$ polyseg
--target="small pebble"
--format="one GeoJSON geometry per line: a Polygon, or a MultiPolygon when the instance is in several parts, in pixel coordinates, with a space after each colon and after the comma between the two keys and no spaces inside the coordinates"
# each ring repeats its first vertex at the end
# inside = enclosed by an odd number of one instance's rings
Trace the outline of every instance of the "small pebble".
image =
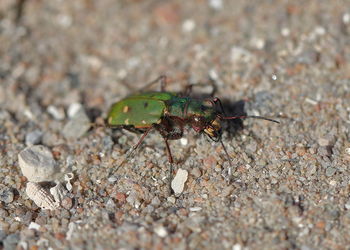
{"type": "Polygon", "coordinates": [[[71,198],[67,197],[65,198],[61,201],[61,206],[66,209],[68,210],[72,208],[73,204],[73,202],[71,198]]]}
{"type": "Polygon", "coordinates": [[[180,141],[181,145],[186,146],[188,143],[188,139],[184,137],[180,139],[180,141]]]}
{"type": "Polygon", "coordinates": [[[116,194],[116,198],[119,203],[125,203],[126,201],[126,195],[124,193],[118,192],[116,194]]]}
{"type": "Polygon", "coordinates": [[[332,167],[328,167],[326,170],[326,176],[328,177],[332,176],[336,173],[337,169],[332,167]]]}
{"type": "Polygon", "coordinates": [[[171,203],[175,204],[176,200],[176,198],[172,196],[168,196],[170,197],[167,197],[167,201],[171,203]]]}
{"type": "Polygon", "coordinates": [[[178,169],[178,170],[175,177],[174,178],[171,183],[171,187],[176,195],[177,194],[183,193],[182,192],[184,188],[184,185],[187,180],[188,176],[188,172],[187,171],[182,169],[178,169]]]}
{"type": "Polygon", "coordinates": [[[107,179],[108,181],[109,182],[113,183],[117,181],[118,179],[116,176],[112,176],[107,179]]]}
{"type": "Polygon", "coordinates": [[[167,236],[168,234],[167,230],[162,226],[158,226],[154,228],[154,231],[158,236],[163,238],[167,236]]]}
{"type": "Polygon", "coordinates": [[[11,203],[14,199],[14,194],[12,189],[6,186],[1,184],[0,187],[0,201],[3,201],[5,203],[11,203]]]}
{"type": "Polygon", "coordinates": [[[236,244],[232,246],[232,250],[241,250],[242,248],[243,247],[239,244],[236,244]]]}
{"type": "Polygon", "coordinates": [[[8,211],[2,208],[0,208],[0,218],[4,218],[8,216],[9,215],[8,211]]]}
{"type": "Polygon", "coordinates": [[[83,110],[83,106],[79,103],[72,103],[69,107],[67,113],[69,118],[73,118],[82,108],[83,110]]]}
{"type": "Polygon", "coordinates": [[[350,23],[350,13],[344,13],[342,17],[342,20],[344,24],[346,24],[350,23]]]}
{"type": "Polygon", "coordinates": [[[201,175],[202,174],[200,169],[197,167],[196,167],[192,169],[191,172],[191,173],[194,177],[199,178],[201,175]]]}
{"type": "Polygon", "coordinates": [[[3,242],[3,249],[16,249],[16,245],[17,245],[20,239],[20,237],[19,233],[14,233],[9,235],[3,240],[2,244],[3,242]]]}
{"type": "Polygon", "coordinates": [[[50,150],[44,146],[40,145],[36,145],[28,147],[19,153],[18,157],[19,161],[19,165],[23,174],[28,180],[28,181],[37,182],[49,181],[53,180],[54,176],[58,171],[56,163],[50,150]]]}
{"type": "Polygon", "coordinates": [[[223,1],[221,0],[209,0],[209,6],[214,9],[217,10],[221,10],[223,7],[223,1]]]}
{"type": "Polygon", "coordinates": [[[152,205],[157,207],[158,206],[162,203],[161,202],[159,198],[157,197],[159,196],[155,196],[152,200],[151,203],[152,205]]]}
{"type": "Polygon", "coordinates": [[[73,114],[69,114],[69,118],[70,116],[71,118],[66,124],[63,129],[62,133],[65,138],[70,139],[76,139],[82,136],[83,135],[90,129],[91,125],[90,121],[84,109],[81,107],[80,109],[75,112],[75,110],[73,111],[69,111],[73,114]]]}
{"type": "Polygon", "coordinates": [[[21,225],[18,221],[16,221],[10,224],[9,232],[10,231],[11,232],[15,232],[19,230],[21,225]]]}
{"type": "Polygon", "coordinates": [[[350,155],[350,148],[346,148],[345,151],[346,153],[350,155]]]}
{"type": "Polygon", "coordinates": [[[318,141],[319,145],[322,146],[326,146],[330,145],[330,141],[328,139],[324,138],[319,138],[318,141]]]}
{"type": "Polygon", "coordinates": [[[53,118],[57,120],[63,120],[65,118],[65,114],[63,109],[62,108],[58,108],[52,105],[51,105],[47,108],[47,112],[51,115],[52,115],[53,118]]]}
{"type": "Polygon", "coordinates": [[[201,210],[203,209],[200,207],[192,207],[188,209],[192,212],[202,211],[201,210]]]}
{"type": "Polygon", "coordinates": [[[30,229],[39,230],[41,226],[38,224],[34,222],[31,222],[28,227],[30,229]]]}
{"type": "Polygon", "coordinates": [[[40,143],[43,135],[43,132],[39,130],[35,130],[31,132],[27,134],[26,133],[25,142],[28,147],[29,146],[35,145],[40,143]]]}
{"type": "Polygon", "coordinates": [[[5,231],[0,229],[0,241],[4,241],[3,240],[6,236],[6,235],[5,231]]]}
{"type": "Polygon", "coordinates": [[[189,32],[193,31],[196,25],[197,24],[193,21],[195,20],[189,19],[188,19],[184,21],[182,25],[182,31],[185,32],[189,32]]]}
{"type": "Polygon", "coordinates": [[[345,205],[345,208],[348,210],[350,210],[350,201],[349,199],[345,205]]]}
{"type": "Polygon", "coordinates": [[[228,196],[232,194],[230,193],[232,193],[234,189],[233,186],[227,186],[227,187],[223,189],[220,195],[223,197],[227,197],[228,196]]]}

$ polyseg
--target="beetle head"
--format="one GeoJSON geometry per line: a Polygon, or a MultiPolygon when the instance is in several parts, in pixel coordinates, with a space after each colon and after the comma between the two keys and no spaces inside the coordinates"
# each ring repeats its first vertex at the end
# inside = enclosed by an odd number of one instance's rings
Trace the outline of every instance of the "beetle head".
{"type": "Polygon", "coordinates": [[[219,116],[218,116],[208,124],[203,131],[204,131],[205,134],[209,136],[208,137],[215,141],[219,141],[221,137],[222,133],[221,124],[221,120],[219,116]]]}

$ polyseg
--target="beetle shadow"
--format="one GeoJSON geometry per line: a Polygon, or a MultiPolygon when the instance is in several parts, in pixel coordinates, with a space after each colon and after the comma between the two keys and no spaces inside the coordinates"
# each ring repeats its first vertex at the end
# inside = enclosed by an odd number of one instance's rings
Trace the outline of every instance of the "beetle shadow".
{"type": "MultiPolygon", "coordinates": [[[[246,116],[247,114],[244,109],[245,105],[245,101],[241,100],[234,102],[231,101],[226,99],[221,100],[223,107],[226,116],[246,116]]],[[[225,120],[224,125],[224,130],[231,136],[235,136],[244,128],[243,121],[244,120],[237,118],[239,119],[225,120]],[[226,125],[226,130],[225,128],[226,125]]]]}

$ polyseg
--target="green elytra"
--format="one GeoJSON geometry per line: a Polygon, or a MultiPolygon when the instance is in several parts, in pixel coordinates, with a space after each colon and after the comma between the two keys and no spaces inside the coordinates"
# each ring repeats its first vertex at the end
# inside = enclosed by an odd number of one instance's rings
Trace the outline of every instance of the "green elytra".
{"type": "Polygon", "coordinates": [[[132,95],[114,104],[113,104],[107,117],[108,125],[111,127],[126,126],[132,126],[136,128],[147,128],[155,124],[159,124],[165,116],[170,117],[176,117],[184,120],[195,115],[202,117],[209,122],[215,118],[216,113],[210,103],[188,97],[181,97],[176,94],[168,92],[151,92],[149,93],[144,93],[136,95],[132,95]]]}

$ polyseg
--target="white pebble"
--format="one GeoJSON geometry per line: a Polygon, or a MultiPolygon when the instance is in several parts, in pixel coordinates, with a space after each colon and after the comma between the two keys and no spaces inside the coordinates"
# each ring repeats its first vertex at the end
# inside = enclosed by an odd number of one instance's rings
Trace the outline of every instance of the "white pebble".
{"type": "Polygon", "coordinates": [[[168,202],[175,204],[176,200],[176,198],[172,196],[169,196],[167,199],[168,202]]]}
{"type": "Polygon", "coordinates": [[[174,178],[171,183],[171,187],[176,195],[182,193],[183,189],[184,189],[184,185],[187,180],[188,176],[188,171],[182,169],[178,169],[178,170],[175,177],[174,178]]]}
{"type": "Polygon", "coordinates": [[[181,145],[186,146],[188,143],[188,139],[183,137],[183,138],[180,139],[180,141],[181,145]]]}
{"type": "Polygon", "coordinates": [[[163,226],[158,226],[154,228],[154,231],[158,236],[163,238],[167,236],[168,234],[166,230],[163,226]]]}
{"type": "Polygon", "coordinates": [[[56,210],[59,206],[59,202],[56,202],[53,198],[50,193],[46,191],[43,187],[36,183],[32,182],[27,182],[26,192],[29,198],[34,201],[35,204],[39,207],[43,209],[56,210]]]}
{"type": "Polygon", "coordinates": [[[63,109],[61,107],[60,109],[52,105],[50,105],[47,109],[47,111],[54,119],[59,120],[63,120],[65,118],[65,114],[63,109]]]}
{"type": "Polygon", "coordinates": [[[282,28],[281,32],[282,36],[286,37],[290,35],[290,30],[289,29],[285,27],[286,28],[282,28]]]}
{"type": "Polygon", "coordinates": [[[209,0],[209,6],[214,9],[217,10],[221,10],[223,7],[223,1],[221,0],[209,0]]]}
{"type": "Polygon", "coordinates": [[[76,230],[77,226],[74,222],[70,222],[68,225],[68,230],[66,234],[66,238],[67,240],[71,240],[72,237],[75,230],[76,230]]]}
{"type": "Polygon", "coordinates": [[[235,244],[234,246],[233,244],[232,250],[241,250],[242,248],[243,247],[239,244],[235,244]]]}
{"type": "Polygon", "coordinates": [[[196,25],[194,21],[195,20],[189,19],[188,19],[184,21],[182,25],[182,28],[183,32],[189,32],[193,31],[196,25]]]}
{"type": "Polygon", "coordinates": [[[38,224],[34,222],[31,222],[28,227],[30,229],[39,230],[41,226],[38,224]]]}
{"type": "Polygon", "coordinates": [[[350,148],[346,148],[345,151],[346,153],[350,155],[350,148]]]}
{"type": "Polygon", "coordinates": [[[54,179],[54,175],[58,172],[57,166],[55,161],[50,150],[44,146],[40,145],[37,145],[28,147],[20,152],[18,156],[19,165],[23,174],[29,181],[36,182],[50,181],[54,179]]]}
{"type": "Polygon", "coordinates": [[[67,113],[69,118],[73,118],[82,108],[82,105],[79,103],[72,103],[69,107],[67,113]]]}
{"type": "Polygon", "coordinates": [[[202,210],[202,208],[200,207],[192,207],[188,209],[192,212],[197,212],[202,210]]]}
{"type": "Polygon", "coordinates": [[[260,50],[264,48],[266,43],[264,39],[256,37],[254,37],[250,42],[251,45],[260,50]]]}

